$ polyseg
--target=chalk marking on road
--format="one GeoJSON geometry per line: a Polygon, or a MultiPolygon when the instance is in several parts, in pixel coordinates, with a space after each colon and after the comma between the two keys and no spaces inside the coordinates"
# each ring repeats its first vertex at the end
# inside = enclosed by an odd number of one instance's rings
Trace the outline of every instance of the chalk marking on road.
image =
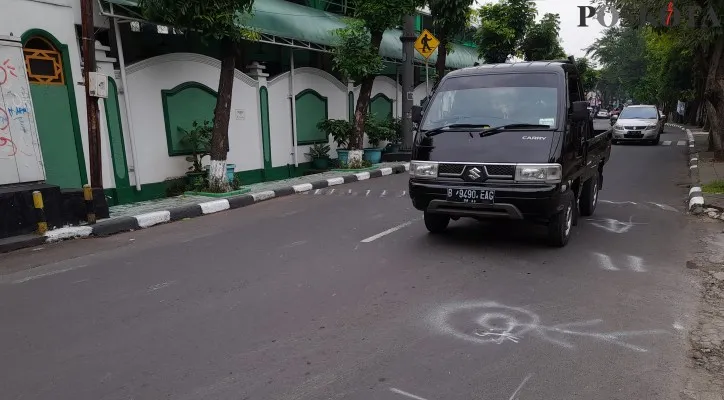
{"type": "Polygon", "coordinates": [[[670,141],[666,141],[662,142],[662,145],[669,146],[667,145],[671,145],[672,142],[670,141]]]}
{"type": "Polygon", "coordinates": [[[602,323],[602,319],[564,323],[551,326],[541,325],[541,318],[536,314],[524,308],[508,306],[490,301],[471,301],[443,305],[435,310],[429,317],[428,322],[439,332],[450,335],[458,339],[477,344],[499,344],[508,337],[524,338],[528,334],[534,335],[546,341],[572,350],[576,346],[563,339],[567,337],[584,337],[605,342],[638,352],[647,352],[647,349],[628,343],[624,339],[637,336],[646,336],[671,333],[669,331],[656,329],[650,330],[601,332],[574,330],[573,327],[589,327],[602,323]],[[491,333],[497,333],[497,335],[475,335],[476,330],[491,333]]]}
{"type": "Polygon", "coordinates": [[[648,203],[656,206],[662,209],[668,211],[677,212],[679,211],[675,208],[669,205],[658,203],[652,202],[650,202],[648,203]]]}
{"type": "Polygon", "coordinates": [[[352,190],[350,189],[349,189],[347,194],[350,195],[352,194],[352,190]]]}
{"type": "Polygon", "coordinates": [[[523,380],[517,388],[513,393],[509,399],[510,400],[516,400],[516,397],[517,395],[526,383],[533,375],[534,374],[528,374],[523,380]]]}
{"type": "Polygon", "coordinates": [[[361,243],[369,243],[380,238],[395,232],[410,225],[415,222],[419,220],[419,218],[414,220],[406,222],[391,228],[375,235],[369,237],[365,239],[361,240],[361,243]]]}
{"type": "Polygon", "coordinates": [[[327,179],[328,185],[329,186],[339,185],[344,183],[344,178],[342,177],[337,177],[333,178],[327,179]]]}
{"type": "Polygon", "coordinates": [[[380,197],[384,197],[386,195],[387,191],[385,190],[383,190],[380,196],[380,197]]]}
{"type": "Polygon", "coordinates": [[[175,281],[167,281],[169,282],[165,282],[151,286],[147,289],[147,292],[153,292],[167,287],[177,282],[175,281]]]}
{"type": "Polygon", "coordinates": [[[682,146],[686,144],[686,141],[678,141],[677,144],[678,146],[682,146]]]}
{"type": "Polygon", "coordinates": [[[601,268],[611,271],[618,271],[619,269],[613,265],[613,263],[609,256],[604,254],[598,253],[593,253],[598,257],[601,268]]]}
{"type": "Polygon", "coordinates": [[[290,248],[294,247],[307,243],[306,239],[301,241],[297,241],[287,245],[284,245],[283,248],[290,248]]]}
{"type": "Polygon", "coordinates": [[[330,195],[334,193],[336,189],[334,189],[334,188],[330,190],[327,194],[330,195]]]}
{"type": "Polygon", "coordinates": [[[316,195],[320,193],[321,189],[316,189],[314,193],[316,195]]]}
{"type": "Polygon", "coordinates": [[[631,201],[614,201],[608,200],[600,199],[597,201],[604,203],[622,205],[629,204],[633,205],[637,205],[638,203],[631,201]]]}
{"type": "Polygon", "coordinates": [[[366,197],[369,196],[369,195],[371,191],[372,190],[367,190],[365,194],[366,197]]]}
{"type": "Polygon", "coordinates": [[[84,280],[80,280],[72,282],[71,284],[77,284],[87,282],[91,279],[82,279],[84,280]]]}
{"type": "Polygon", "coordinates": [[[203,214],[209,214],[227,210],[230,208],[229,200],[225,199],[218,200],[206,202],[199,204],[201,208],[203,214]]]}
{"type": "Polygon", "coordinates": [[[631,269],[636,272],[646,272],[646,270],[644,267],[642,258],[636,256],[628,255],[629,263],[631,269]]]}
{"type": "Polygon", "coordinates": [[[370,173],[368,172],[361,172],[354,175],[356,176],[358,181],[366,180],[370,178],[370,173]]]}
{"type": "Polygon", "coordinates": [[[160,211],[152,212],[135,216],[137,220],[138,224],[141,228],[147,228],[159,224],[166,223],[170,221],[170,212],[166,210],[160,211]]]}
{"type": "Polygon", "coordinates": [[[633,223],[632,221],[633,217],[631,217],[628,222],[622,221],[617,220],[609,218],[599,219],[594,219],[590,220],[592,225],[608,231],[612,233],[616,233],[618,234],[625,233],[629,231],[636,225],[643,225],[646,223],[633,223]]]}
{"type": "Polygon", "coordinates": [[[417,400],[428,400],[424,398],[396,388],[390,388],[390,391],[394,393],[399,394],[406,397],[417,400]]]}
{"type": "Polygon", "coordinates": [[[252,196],[253,197],[255,202],[258,202],[270,199],[275,197],[276,195],[274,191],[272,190],[268,190],[270,191],[266,191],[255,193],[253,193],[252,196]]]}
{"type": "Polygon", "coordinates": [[[406,190],[401,191],[403,192],[397,197],[404,197],[406,194],[406,190]]]}
{"type": "Polygon", "coordinates": [[[30,276],[22,279],[16,280],[11,283],[15,284],[20,284],[45,277],[55,275],[62,273],[71,271],[83,268],[88,266],[88,264],[80,265],[63,269],[52,271],[45,273],[30,276]]]}
{"type": "Polygon", "coordinates": [[[674,329],[676,329],[678,331],[683,331],[685,329],[682,324],[677,321],[675,321],[673,325],[672,325],[674,329]]]}
{"type": "Polygon", "coordinates": [[[296,193],[304,192],[309,191],[313,189],[313,187],[311,183],[302,183],[304,184],[300,184],[292,186],[292,187],[296,193]]]}

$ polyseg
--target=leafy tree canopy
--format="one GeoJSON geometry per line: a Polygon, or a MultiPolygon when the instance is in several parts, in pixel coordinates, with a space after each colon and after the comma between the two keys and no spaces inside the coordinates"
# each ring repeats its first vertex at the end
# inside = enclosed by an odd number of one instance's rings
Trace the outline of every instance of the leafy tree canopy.
{"type": "Polygon", "coordinates": [[[527,61],[560,59],[565,58],[566,54],[561,45],[559,36],[560,28],[560,18],[558,14],[546,13],[540,21],[528,28],[520,47],[520,53],[522,53],[527,61]]]}

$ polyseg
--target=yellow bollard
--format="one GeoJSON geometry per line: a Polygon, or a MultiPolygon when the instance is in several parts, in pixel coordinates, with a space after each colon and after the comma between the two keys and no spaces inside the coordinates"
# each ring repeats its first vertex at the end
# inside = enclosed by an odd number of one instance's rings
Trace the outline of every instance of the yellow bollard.
{"type": "Polygon", "coordinates": [[[34,207],[36,212],[37,226],[37,232],[42,235],[46,233],[48,229],[46,217],[44,211],[44,206],[42,194],[40,191],[33,191],[32,195],[34,207]]]}
{"type": "Polygon", "coordinates": [[[87,222],[90,224],[96,224],[95,206],[94,208],[93,194],[92,189],[89,184],[83,185],[83,191],[86,208],[87,214],[87,222]]]}

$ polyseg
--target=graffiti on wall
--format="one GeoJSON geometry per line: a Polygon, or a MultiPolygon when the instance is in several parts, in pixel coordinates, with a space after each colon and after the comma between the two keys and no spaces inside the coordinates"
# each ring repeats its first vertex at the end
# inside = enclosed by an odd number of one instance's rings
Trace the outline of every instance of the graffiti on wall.
{"type": "Polygon", "coordinates": [[[17,69],[9,59],[5,59],[0,65],[0,157],[16,157],[19,153],[32,158],[38,145],[30,128],[32,120],[29,91],[22,82],[17,82],[19,78],[17,69]],[[21,83],[17,89],[15,83],[21,83]]]}

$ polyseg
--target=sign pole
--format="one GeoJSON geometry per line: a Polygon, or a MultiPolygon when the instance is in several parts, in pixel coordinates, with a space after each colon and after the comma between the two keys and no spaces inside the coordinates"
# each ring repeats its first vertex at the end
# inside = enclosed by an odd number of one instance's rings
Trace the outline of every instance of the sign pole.
{"type": "MultiPolygon", "coordinates": [[[[429,97],[430,93],[429,92],[429,80],[428,65],[428,61],[426,58],[425,63],[425,69],[426,87],[426,97],[429,97]]],[[[429,98],[428,99],[429,101],[429,98]]]]}

